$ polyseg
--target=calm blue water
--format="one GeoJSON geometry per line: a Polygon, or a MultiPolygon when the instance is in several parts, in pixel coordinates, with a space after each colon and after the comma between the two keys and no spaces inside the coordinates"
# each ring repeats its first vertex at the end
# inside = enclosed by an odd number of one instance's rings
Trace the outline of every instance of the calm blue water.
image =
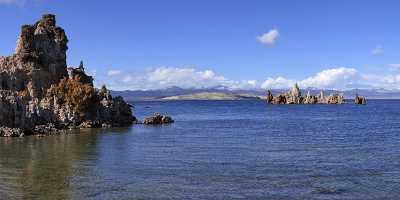
{"type": "Polygon", "coordinates": [[[135,125],[129,128],[101,130],[83,130],[78,134],[72,134],[39,138],[35,137],[17,138],[0,138],[0,199],[262,199],[400,199],[400,101],[388,100],[371,101],[365,106],[357,106],[352,104],[340,105],[267,105],[262,101],[188,101],[166,102],[135,102],[136,115],[141,118],[157,111],[169,114],[177,121],[173,125],[153,126],[135,125]]]}

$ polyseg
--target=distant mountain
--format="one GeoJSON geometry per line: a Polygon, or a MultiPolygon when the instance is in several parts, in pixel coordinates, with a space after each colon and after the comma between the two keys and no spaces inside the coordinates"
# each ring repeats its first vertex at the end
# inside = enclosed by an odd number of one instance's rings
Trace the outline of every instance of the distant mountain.
{"type": "MultiPolygon", "coordinates": [[[[191,96],[192,99],[196,98],[196,95],[196,94],[203,93],[212,93],[221,95],[224,94],[231,97],[238,96],[245,94],[253,97],[266,95],[266,90],[259,89],[249,90],[231,90],[224,88],[215,88],[193,89],[185,89],[177,87],[172,87],[165,89],[155,90],[115,91],[111,91],[113,96],[122,96],[125,100],[130,101],[151,101],[164,100],[170,98],[175,98],[179,99],[178,95],[179,96],[187,95],[185,97],[191,96]]],[[[364,96],[368,99],[400,99],[400,90],[374,89],[355,89],[351,90],[342,91],[334,90],[324,90],[325,96],[334,93],[339,93],[343,95],[348,99],[353,99],[357,93],[358,95],[364,96]]],[[[321,90],[316,88],[310,88],[302,90],[303,95],[310,91],[310,93],[315,95],[319,94],[321,90]]],[[[286,89],[274,89],[270,91],[274,94],[272,95],[277,95],[288,90],[286,89]]],[[[205,96],[203,95],[197,95],[198,97],[205,96]]]]}

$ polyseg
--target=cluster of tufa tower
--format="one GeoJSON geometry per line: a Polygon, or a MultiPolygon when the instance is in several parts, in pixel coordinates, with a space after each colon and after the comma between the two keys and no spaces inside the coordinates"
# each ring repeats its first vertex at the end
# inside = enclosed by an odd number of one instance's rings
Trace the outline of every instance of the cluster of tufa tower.
{"type": "MultiPolygon", "coordinates": [[[[268,104],[341,104],[345,103],[345,99],[343,95],[336,93],[334,93],[328,96],[325,96],[324,92],[321,90],[319,95],[311,95],[309,90],[305,96],[302,96],[302,95],[297,83],[290,89],[290,90],[277,96],[273,96],[272,91],[268,90],[266,99],[268,104]]],[[[355,101],[356,104],[366,104],[366,102],[365,98],[357,95],[355,101]]]]}

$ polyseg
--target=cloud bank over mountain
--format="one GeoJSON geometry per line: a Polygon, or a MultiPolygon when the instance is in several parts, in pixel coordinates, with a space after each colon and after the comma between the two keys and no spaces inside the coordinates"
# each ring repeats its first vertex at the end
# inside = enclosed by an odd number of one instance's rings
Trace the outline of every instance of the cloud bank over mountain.
{"type": "Polygon", "coordinates": [[[104,74],[99,74],[96,72],[95,76],[100,80],[95,84],[100,85],[105,84],[115,90],[147,90],[168,88],[172,87],[189,88],[213,88],[218,87],[232,89],[255,89],[258,83],[254,80],[231,80],[221,75],[217,75],[213,70],[200,70],[190,67],[160,67],[158,68],[150,69],[143,72],[136,73],[130,72],[125,72],[115,69],[111,69],[104,74]]]}
{"type": "Polygon", "coordinates": [[[305,88],[309,88],[311,87],[316,88],[339,89],[350,89],[353,84],[360,82],[360,75],[356,69],[352,68],[338,67],[340,68],[334,68],[321,71],[314,75],[309,77],[302,80],[292,80],[281,77],[273,78],[269,78],[260,86],[264,89],[272,88],[273,89],[278,89],[287,88],[291,87],[294,83],[298,83],[300,87],[305,88]]]}
{"type": "Polygon", "coordinates": [[[221,88],[233,90],[246,89],[244,90],[259,89],[286,89],[291,87],[297,82],[301,88],[335,89],[339,90],[384,88],[387,89],[400,89],[400,72],[397,68],[393,68],[394,64],[389,64],[392,71],[388,70],[388,73],[380,75],[363,73],[354,68],[344,67],[339,67],[327,69],[305,78],[297,80],[284,77],[285,76],[269,77],[261,81],[253,80],[233,80],[216,73],[212,70],[199,70],[193,67],[160,67],[151,69],[141,72],[129,72],[116,69],[111,69],[106,72],[93,74],[98,81],[96,83],[97,86],[104,84],[108,85],[110,89],[117,90],[146,90],[163,89],[173,87],[201,89],[199,88],[221,88]]]}

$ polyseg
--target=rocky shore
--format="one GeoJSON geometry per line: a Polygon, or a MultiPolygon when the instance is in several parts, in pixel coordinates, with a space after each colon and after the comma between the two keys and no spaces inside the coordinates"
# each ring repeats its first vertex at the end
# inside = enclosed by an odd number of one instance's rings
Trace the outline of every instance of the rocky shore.
{"type": "Polygon", "coordinates": [[[132,106],[125,102],[122,97],[112,97],[106,87],[99,89],[93,88],[93,78],[85,73],[85,69],[82,61],[79,67],[67,67],[66,58],[68,39],[63,29],[57,26],[55,15],[47,14],[33,25],[26,25],[22,26],[16,49],[15,54],[7,57],[0,57],[0,136],[21,136],[35,134],[48,134],[71,128],[84,128],[105,127],[126,126],[131,124],[136,120],[132,112],[132,106]]]}

